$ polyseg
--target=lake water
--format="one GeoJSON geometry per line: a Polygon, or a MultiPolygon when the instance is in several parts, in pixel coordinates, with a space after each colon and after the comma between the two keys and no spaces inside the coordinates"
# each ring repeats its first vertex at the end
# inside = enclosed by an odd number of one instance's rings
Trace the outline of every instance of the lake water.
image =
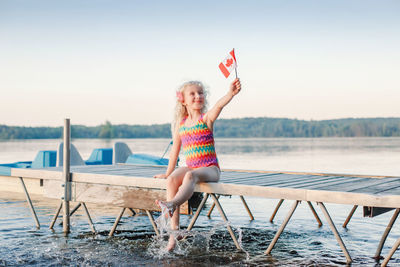
{"type": "MultiPolygon", "coordinates": [[[[221,197],[221,203],[246,252],[242,253],[237,251],[217,211],[209,219],[206,215],[210,202],[202,213],[190,238],[182,243],[181,248],[174,253],[161,253],[159,240],[153,238],[154,233],[147,217],[142,214],[124,217],[114,237],[108,239],[107,235],[119,211],[117,208],[88,205],[99,234],[92,235],[82,211],[71,218],[72,232],[67,238],[62,235],[62,226],[57,224],[53,232],[48,226],[58,204],[56,200],[37,198],[33,199],[42,227],[37,231],[22,195],[0,192],[0,266],[14,266],[18,265],[39,266],[224,266],[345,266],[346,260],[320,209],[315,207],[325,225],[319,227],[306,204],[302,203],[296,211],[276,245],[271,256],[263,255],[293,202],[285,201],[272,224],[268,220],[278,200],[246,198],[256,220],[251,222],[238,197],[221,197]]],[[[400,138],[267,138],[263,139],[216,139],[216,146],[221,168],[240,169],[321,172],[400,176],[400,138]]],[[[375,218],[363,218],[361,209],[357,210],[347,229],[341,227],[352,206],[327,204],[328,209],[353,259],[353,266],[365,265],[375,266],[374,254],[380,238],[393,212],[386,213],[375,218]]],[[[94,148],[111,147],[115,141],[125,141],[134,153],[148,153],[161,156],[169,143],[168,139],[135,139],[121,140],[80,139],[72,141],[85,160],[94,148]]],[[[0,163],[33,160],[38,150],[56,149],[60,140],[20,140],[16,141],[0,141],[0,163]]],[[[381,254],[385,256],[400,234],[399,227],[396,223],[381,254]]],[[[400,252],[396,252],[389,266],[400,265],[400,252]]],[[[182,216],[181,224],[183,229],[190,221],[190,216],[182,216]]]]}

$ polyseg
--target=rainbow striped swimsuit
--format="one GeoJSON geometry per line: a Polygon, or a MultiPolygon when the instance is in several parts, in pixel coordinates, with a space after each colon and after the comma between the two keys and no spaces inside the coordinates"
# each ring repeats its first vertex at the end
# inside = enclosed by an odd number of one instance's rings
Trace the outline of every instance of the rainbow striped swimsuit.
{"type": "Polygon", "coordinates": [[[195,168],[212,166],[213,165],[219,167],[214,145],[214,141],[213,134],[206,124],[203,120],[203,113],[195,125],[187,128],[184,124],[187,118],[187,117],[183,119],[180,125],[179,132],[181,139],[184,154],[186,158],[186,163],[189,168],[195,168]]]}

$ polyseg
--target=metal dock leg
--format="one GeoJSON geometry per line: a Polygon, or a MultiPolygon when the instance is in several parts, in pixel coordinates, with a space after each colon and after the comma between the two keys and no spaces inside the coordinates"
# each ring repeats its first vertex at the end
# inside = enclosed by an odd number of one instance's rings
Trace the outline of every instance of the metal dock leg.
{"type": "Polygon", "coordinates": [[[319,227],[321,227],[323,225],[320,219],[313,206],[311,202],[309,201],[307,201],[307,203],[309,206],[314,216],[318,223],[319,227]]]}
{"type": "Polygon", "coordinates": [[[132,208],[128,208],[128,210],[133,214],[130,216],[135,216],[136,214],[136,213],[132,208]]]}
{"type": "Polygon", "coordinates": [[[385,258],[381,265],[383,267],[387,266],[388,263],[391,258],[400,245],[400,239],[399,237],[391,249],[388,254],[385,258]]]}
{"type": "MultiPolygon", "coordinates": [[[[249,215],[250,219],[250,220],[254,220],[254,217],[251,212],[248,206],[246,201],[245,201],[244,197],[240,195],[241,196],[239,196],[245,208],[249,215]]],[[[207,214],[207,217],[211,218],[211,213],[212,213],[216,205],[217,204],[213,203],[210,209],[207,214]]],[[[218,200],[220,197],[220,195],[216,196],[217,198],[218,200]]]]}
{"type": "Polygon", "coordinates": [[[63,176],[64,196],[62,197],[63,203],[63,230],[64,236],[68,236],[70,232],[70,204],[72,191],[71,190],[71,184],[70,161],[70,144],[71,134],[70,119],[64,119],[63,140],[63,176]]]}
{"type": "Polygon", "coordinates": [[[145,210],[152,225],[155,232],[158,237],[160,234],[157,227],[152,214],[149,210],[145,210]]]}
{"type": "Polygon", "coordinates": [[[89,212],[85,203],[83,202],[81,203],[85,211],[87,218],[89,222],[89,224],[91,228],[93,233],[96,233],[95,227],[90,216],[89,212]]]}
{"type": "MultiPolygon", "coordinates": [[[[215,207],[215,203],[213,203],[210,209],[207,214],[207,218],[208,216],[210,219],[211,214],[215,207]]],[[[219,200],[220,196],[220,195],[218,195],[217,197],[219,200]]]]}
{"type": "Polygon", "coordinates": [[[277,212],[279,209],[281,205],[284,201],[284,199],[280,199],[280,200],[277,205],[274,211],[269,220],[271,223],[273,222],[274,218],[275,217],[277,212]]]}
{"type": "Polygon", "coordinates": [[[62,208],[63,202],[61,202],[50,224],[49,229],[53,229],[55,223],[57,219],[62,208]]]}
{"type": "Polygon", "coordinates": [[[35,211],[31,200],[22,177],[19,177],[20,181],[24,191],[30,209],[33,217],[35,221],[36,225],[37,228],[40,229],[40,224],[35,211]]]}
{"type": "MultiPolygon", "coordinates": [[[[72,210],[70,213],[69,217],[70,215],[70,217],[80,208],[81,204],[82,203],[78,203],[72,210]]],[[[64,222],[60,222],[59,225],[62,225],[63,223],[64,222]]],[[[51,227],[50,229],[52,229],[51,227]]]]}
{"type": "MultiPolygon", "coordinates": [[[[299,200],[296,200],[291,209],[287,215],[287,216],[282,224],[265,252],[265,254],[270,254],[274,246],[279,238],[281,234],[285,228],[290,219],[297,207],[300,202],[299,200]]],[[[283,202],[283,199],[280,200],[283,202]]],[[[280,205],[279,202],[278,205],[280,205]]],[[[279,208],[278,206],[277,208],[279,208]]]]}
{"type": "Polygon", "coordinates": [[[358,206],[359,205],[354,205],[348,216],[342,226],[344,228],[346,228],[348,223],[349,223],[352,217],[358,206]]]}
{"type": "Polygon", "coordinates": [[[207,199],[208,199],[209,194],[207,193],[206,192],[199,206],[196,211],[196,212],[191,221],[188,227],[187,226],[187,230],[189,230],[190,231],[193,227],[202,209],[205,204],[207,199]]]}
{"type": "Polygon", "coordinates": [[[72,210],[70,213],[70,217],[71,216],[79,209],[82,204],[83,203],[78,203],[72,210]]]}
{"type": "MultiPolygon", "coordinates": [[[[211,194],[211,196],[213,199],[219,211],[221,216],[225,222],[229,222],[225,214],[223,209],[222,208],[218,199],[215,195],[216,194],[211,194]]],[[[226,226],[236,246],[238,250],[242,250],[242,249],[238,242],[230,225],[228,224],[226,226]]]]}
{"type": "Polygon", "coordinates": [[[377,249],[374,258],[379,260],[381,252],[384,244],[388,235],[392,228],[392,227],[396,220],[399,214],[400,210],[399,208],[397,208],[394,213],[388,225],[385,230],[384,234],[383,234],[377,249]]]}
{"type": "Polygon", "coordinates": [[[250,217],[250,220],[254,220],[254,217],[251,212],[247,204],[247,203],[242,195],[240,195],[240,199],[242,200],[244,207],[245,205],[246,210],[248,213],[250,217]]]}
{"type": "Polygon", "coordinates": [[[116,219],[112,228],[109,234],[109,237],[113,236],[114,233],[120,220],[124,213],[126,208],[122,208],[120,213],[116,219]]]}
{"type": "Polygon", "coordinates": [[[345,245],[338,232],[328,212],[326,208],[322,202],[317,202],[317,203],[321,208],[331,228],[331,229],[335,236],[338,242],[344,253],[347,260],[347,263],[351,263],[352,261],[351,257],[347,250],[345,245]]]}

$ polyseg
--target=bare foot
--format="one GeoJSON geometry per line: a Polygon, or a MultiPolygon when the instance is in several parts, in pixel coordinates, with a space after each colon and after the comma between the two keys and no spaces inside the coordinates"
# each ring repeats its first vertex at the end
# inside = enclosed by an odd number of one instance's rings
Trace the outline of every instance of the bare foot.
{"type": "Polygon", "coordinates": [[[174,212],[176,208],[176,206],[171,202],[165,202],[160,200],[156,200],[156,203],[160,208],[163,214],[165,210],[166,211],[168,212],[167,214],[171,217],[172,217],[174,212]]]}
{"type": "Polygon", "coordinates": [[[166,248],[167,251],[171,252],[173,249],[174,251],[174,249],[176,245],[176,241],[174,236],[172,235],[169,236],[168,244],[166,248]]]}

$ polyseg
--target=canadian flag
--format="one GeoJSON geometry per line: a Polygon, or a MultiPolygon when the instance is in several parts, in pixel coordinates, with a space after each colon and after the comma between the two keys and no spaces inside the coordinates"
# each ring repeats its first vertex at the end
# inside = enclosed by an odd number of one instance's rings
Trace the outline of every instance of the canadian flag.
{"type": "Polygon", "coordinates": [[[221,71],[226,78],[228,78],[231,72],[236,68],[237,64],[234,52],[234,49],[231,50],[233,51],[230,51],[228,56],[219,64],[219,67],[221,71]]]}

